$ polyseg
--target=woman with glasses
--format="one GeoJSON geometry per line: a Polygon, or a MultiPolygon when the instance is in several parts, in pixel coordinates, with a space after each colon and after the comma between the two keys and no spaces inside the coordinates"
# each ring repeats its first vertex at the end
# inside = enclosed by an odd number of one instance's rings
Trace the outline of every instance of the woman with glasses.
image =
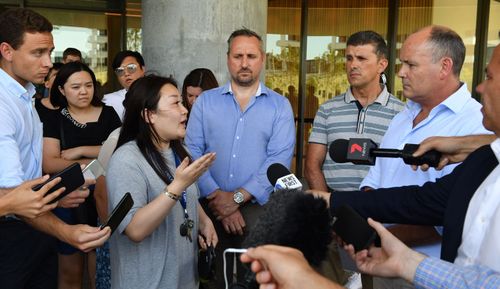
{"type": "Polygon", "coordinates": [[[111,268],[111,287],[120,289],[135,288],[193,289],[198,288],[197,267],[196,257],[198,252],[198,245],[205,249],[208,245],[216,246],[218,240],[212,222],[198,203],[199,192],[195,182],[207,169],[215,159],[215,153],[209,153],[192,162],[182,142],[186,131],[187,110],[182,104],[176,82],[170,78],[149,75],[135,81],[129,89],[125,102],[125,116],[116,149],[109,162],[106,180],[108,189],[109,209],[114,208],[126,192],[131,192],[134,201],[134,205],[119,226],[116,233],[110,238],[111,268]]]}
{"type": "Polygon", "coordinates": [[[112,67],[117,77],[117,78],[123,89],[104,95],[103,100],[105,104],[113,107],[117,113],[121,120],[123,120],[123,105],[122,103],[125,97],[127,91],[133,82],[139,78],[144,76],[145,70],[145,65],[143,57],[139,52],[126,50],[118,53],[113,60],[112,67]]]}
{"type": "MultiPolygon", "coordinates": [[[[43,172],[51,174],[62,170],[75,162],[86,164],[97,157],[102,143],[114,129],[120,126],[121,122],[113,108],[103,105],[96,89],[97,83],[94,73],[88,66],[80,62],[71,62],[62,66],[56,76],[51,91],[50,100],[53,105],[60,108],[54,117],[48,118],[44,123],[43,158],[43,172]]],[[[62,242],[58,247],[59,255],[59,288],[81,288],[83,275],[84,253],[62,242]]],[[[97,216],[94,202],[92,197],[88,197],[78,208],[70,209],[57,208],[55,213],[69,224],[84,223],[96,226],[97,222],[97,216]]],[[[95,252],[87,253],[90,276],[94,277],[95,267],[95,252]]]]}

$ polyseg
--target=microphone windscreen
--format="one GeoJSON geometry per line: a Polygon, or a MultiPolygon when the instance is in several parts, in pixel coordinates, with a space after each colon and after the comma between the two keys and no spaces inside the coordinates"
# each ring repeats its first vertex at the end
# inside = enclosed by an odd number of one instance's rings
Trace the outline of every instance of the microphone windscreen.
{"type": "Polygon", "coordinates": [[[325,201],[321,198],[317,198],[300,190],[281,190],[272,194],[255,224],[250,230],[243,243],[243,247],[254,247],[266,244],[272,244],[286,246],[295,248],[301,251],[309,262],[313,265],[319,265],[326,256],[328,246],[332,239],[331,217],[330,212],[325,201]]]}
{"type": "Polygon", "coordinates": [[[329,148],[329,155],[331,159],[335,162],[339,163],[343,163],[348,162],[347,158],[348,146],[348,140],[344,139],[336,139],[336,140],[332,142],[329,148]]]}
{"type": "Polygon", "coordinates": [[[269,181],[273,187],[275,186],[278,179],[284,176],[291,174],[291,172],[283,165],[279,163],[274,163],[269,166],[267,172],[267,176],[269,181]]]}

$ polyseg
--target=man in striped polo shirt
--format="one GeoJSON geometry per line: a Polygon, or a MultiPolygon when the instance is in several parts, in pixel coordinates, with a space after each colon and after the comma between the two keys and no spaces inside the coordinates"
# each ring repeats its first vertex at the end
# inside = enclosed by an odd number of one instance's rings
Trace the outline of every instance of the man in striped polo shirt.
{"type": "Polygon", "coordinates": [[[328,188],[335,190],[357,190],[361,182],[368,172],[370,166],[335,163],[328,155],[328,146],[337,139],[360,138],[369,138],[379,144],[392,118],[404,108],[404,104],[388,92],[386,86],[380,83],[381,76],[388,64],[388,48],[383,38],[374,31],[362,31],[351,35],[347,41],[346,56],[346,74],[351,87],[344,93],[337,96],[321,105],[315,117],[312,132],[309,138],[305,168],[305,175],[310,189],[328,191],[328,188]]]}
{"type": "MultiPolygon", "coordinates": [[[[388,92],[386,86],[380,82],[381,77],[388,64],[388,48],[383,38],[374,31],[360,31],[350,36],[347,42],[346,53],[346,72],[350,87],[345,93],[337,96],[321,105],[315,117],[306,157],[305,176],[310,189],[329,191],[329,189],[338,190],[357,190],[361,182],[368,172],[370,166],[347,163],[335,163],[327,153],[331,143],[337,139],[360,138],[370,138],[378,144],[384,135],[393,117],[404,108],[404,104],[388,92]]],[[[341,266],[336,244],[331,244],[328,259],[321,267],[321,271],[330,278],[342,284],[346,282],[346,275],[341,266]]],[[[370,288],[370,280],[363,280],[364,288],[370,288]]]]}

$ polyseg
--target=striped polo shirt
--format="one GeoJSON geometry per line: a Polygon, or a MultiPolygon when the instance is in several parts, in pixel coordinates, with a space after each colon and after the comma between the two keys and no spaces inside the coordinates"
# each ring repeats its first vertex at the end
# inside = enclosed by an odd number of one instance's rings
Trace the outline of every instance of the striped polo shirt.
{"type": "MultiPolygon", "coordinates": [[[[382,91],[374,102],[366,107],[362,107],[353,95],[350,88],[343,94],[336,96],[332,99],[327,101],[320,106],[314,120],[312,131],[309,138],[309,143],[315,143],[327,145],[328,148],[332,142],[337,139],[362,138],[368,138],[379,144],[393,117],[404,109],[404,103],[389,93],[385,85],[382,91]]],[[[332,189],[337,190],[358,190],[359,185],[368,172],[370,166],[364,165],[356,165],[349,163],[335,163],[327,152],[322,168],[327,185],[332,189]]]]}

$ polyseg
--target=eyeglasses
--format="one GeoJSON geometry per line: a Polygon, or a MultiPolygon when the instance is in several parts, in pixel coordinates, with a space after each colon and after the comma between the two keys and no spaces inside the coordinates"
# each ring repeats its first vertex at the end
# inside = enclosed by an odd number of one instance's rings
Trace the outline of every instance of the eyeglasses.
{"type": "Polygon", "coordinates": [[[137,65],[133,63],[132,63],[123,67],[119,67],[115,69],[115,73],[119,76],[123,76],[125,74],[125,70],[130,74],[135,73],[137,69],[137,65]]]}

